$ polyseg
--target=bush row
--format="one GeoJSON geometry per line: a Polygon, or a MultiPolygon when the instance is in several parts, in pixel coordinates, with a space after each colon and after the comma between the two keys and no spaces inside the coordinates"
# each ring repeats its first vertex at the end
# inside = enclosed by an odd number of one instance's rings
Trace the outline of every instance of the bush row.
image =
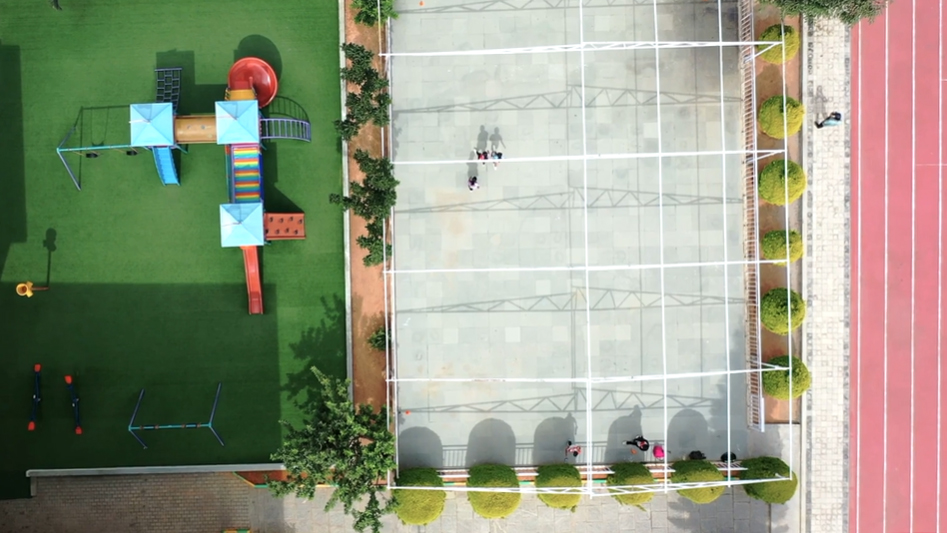
{"type": "MultiPolygon", "coordinates": [[[[403,523],[411,525],[426,525],[437,519],[444,510],[447,491],[435,489],[443,487],[443,482],[434,469],[419,468],[402,471],[396,482],[398,486],[430,487],[435,490],[395,489],[393,493],[395,513],[403,523]]],[[[521,501],[521,493],[517,490],[520,484],[514,469],[504,465],[488,464],[472,467],[469,472],[467,487],[499,487],[513,489],[509,492],[468,492],[467,496],[473,510],[482,517],[490,519],[504,518],[515,512],[521,501]]],[[[746,470],[741,473],[741,480],[768,480],[780,477],[790,478],[784,480],[740,485],[750,497],[769,503],[786,503],[795,493],[798,482],[797,477],[781,459],[773,457],[760,457],[741,461],[746,470]]],[[[578,470],[571,464],[553,464],[538,467],[535,483],[537,487],[547,488],[556,487],[564,489],[561,493],[539,495],[539,499],[551,508],[574,511],[580,502],[582,479],[578,470]]],[[[623,505],[640,506],[651,501],[654,493],[633,490],[656,483],[652,474],[643,463],[628,463],[612,464],[612,472],[606,482],[617,501],[623,505]]],[[[717,482],[726,478],[711,462],[704,460],[684,460],[672,463],[671,484],[717,482]]],[[[681,496],[699,504],[712,503],[726,491],[724,486],[678,489],[681,496]]]]}

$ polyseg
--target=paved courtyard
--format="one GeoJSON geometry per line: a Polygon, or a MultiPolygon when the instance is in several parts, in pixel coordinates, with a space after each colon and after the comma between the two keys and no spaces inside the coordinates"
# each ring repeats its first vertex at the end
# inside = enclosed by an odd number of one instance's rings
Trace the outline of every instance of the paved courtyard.
{"type": "Polygon", "coordinates": [[[743,185],[742,155],[728,152],[743,150],[739,67],[737,47],[567,51],[544,49],[528,53],[476,54],[478,50],[656,39],[692,41],[737,41],[736,2],[723,2],[722,33],[718,29],[717,6],[685,1],[661,2],[655,12],[651,2],[586,1],[580,32],[578,2],[466,2],[447,0],[423,8],[415,2],[395,3],[400,16],[391,27],[393,53],[473,51],[464,55],[396,56],[392,62],[393,156],[400,185],[394,220],[397,374],[400,379],[449,381],[402,381],[397,390],[401,466],[454,467],[490,461],[524,465],[560,460],[566,439],[582,442],[596,463],[631,458],[621,442],[642,433],[665,443],[673,456],[697,449],[716,457],[730,449],[740,455],[746,448],[745,383],[743,376],[683,377],[665,381],[659,376],[744,368],[743,266],[725,263],[742,261],[743,185]],[[506,160],[496,166],[476,162],[475,150],[502,151],[506,160]],[[585,378],[635,377],[634,381],[586,384],[585,378]],[[468,379],[513,378],[532,382],[456,381],[468,379]],[[469,192],[466,181],[476,175],[482,188],[469,192]],[[596,153],[590,161],[562,159],[596,153]]]}

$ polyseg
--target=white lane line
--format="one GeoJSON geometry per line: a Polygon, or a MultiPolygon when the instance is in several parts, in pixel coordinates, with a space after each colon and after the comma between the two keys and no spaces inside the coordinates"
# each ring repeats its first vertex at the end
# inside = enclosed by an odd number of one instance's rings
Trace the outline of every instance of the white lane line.
{"type": "MultiPolygon", "coordinates": [[[[911,415],[909,489],[909,531],[914,531],[914,483],[915,447],[915,339],[916,332],[915,315],[916,259],[916,217],[912,215],[911,220],[912,245],[911,258],[911,333],[910,340],[911,362],[911,384],[910,389],[911,393],[910,408],[911,415]]],[[[916,84],[916,12],[917,2],[912,0],[912,140],[911,157],[912,163],[912,176],[911,187],[912,213],[916,213],[916,84]]]]}
{"type": "MultiPolygon", "coordinates": [[[[941,330],[942,316],[943,238],[943,114],[943,84],[938,86],[938,115],[941,119],[938,125],[938,160],[939,164],[938,177],[938,276],[937,347],[937,433],[936,456],[936,505],[935,514],[936,532],[940,533],[941,529],[940,519],[941,495],[941,412],[942,390],[942,334],[941,330]]],[[[944,63],[943,46],[943,0],[939,4],[939,77],[943,80],[943,67],[944,63]]]]}
{"type": "Polygon", "coordinates": [[[886,14],[885,19],[885,97],[884,114],[885,118],[884,137],[885,144],[884,171],[884,278],[883,329],[883,429],[883,471],[882,532],[887,533],[887,497],[888,463],[888,353],[888,276],[889,259],[888,254],[889,196],[889,181],[888,177],[889,163],[889,65],[889,18],[886,14]]]}
{"type": "Polygon", "coordinates": [[[862,243],[862,183],[864,174],[862,163],[862,74],[863,67],[862,58],[862,44],[863,40],[862,29],[865,23],[860,23],[857,28],[858,36],[858,63],[857,108],[858,138],[857,142],[858,174],[857,192],[856,196],[858,200],[857,215],[856,240],[858,253],[856,258],[858,277],[856,281],[857,285],[857,331],[855,343],[856,347],[856,372],[858,378],[856,384],[856,429],[855,444],[856,472],[857,480],[855,490],[855,531],[860,531],[860,504],[862,475],[861,466],[860,439],[862,431],[861,416],[862,390],[861,385],[862,381],[861,364],[863,353],[861,349],[862,327],[862,258],[863,254],[862,243]]]}

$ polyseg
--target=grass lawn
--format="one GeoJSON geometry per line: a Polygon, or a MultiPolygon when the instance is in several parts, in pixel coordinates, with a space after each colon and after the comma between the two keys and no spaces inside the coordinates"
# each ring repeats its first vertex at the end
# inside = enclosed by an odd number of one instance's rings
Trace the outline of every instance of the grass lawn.
{"type": "Polygon", "coordinates": [[[279,419],[299,420],[295,403],[312,383],[306,368],[315,364],[331,374],[345,376],[345,322],[342,214],[327,202],[328,194],[341,191],[341,155],[331,121],[339,116],[337,3],[306,0],[231,0],[225,3],[188,0],[61,0],[62,13],[49,8],[45,1],[0,0],[0,253],[0,423],[7,430],[0,442],[0,498],[28,496],[25,469],[268,462],[280,439],[279,419]],[[181,187],[160,185],[150,152],[132,158],[112,151],[92,161],[71,155],[83,189],[77,192],[54,150],[82,111],[82,141],[124,143],[128,141],[128,104],[154,101],[154,67],[185,67],[179,113],[213,113],[215,100],[222,100],[228,69],[236,57],[257,55],[271,62],[281,78],[276,110],[306,116],[313,124],[313,142],[283,141],[269,144],[263,155],[266,207],[271,212],[300,210],[307,214],[308,240],[275,243],[262,249],[264,316],[249,316],[241,252],[220,247],[218,204],[228,202],[223,147],[195,145],[180,158],[181,187]],[[214,425],[227,445],[222,448],[206,429],[142,433],[150,448],[144,451],[126,430],[140,388],[147,389],[137,423],[153,424],[207,421],[218,381],[224,383],[214,425]],[[35,362],[43,365],[42,399],[37,431],[27,433],[35,362]],[[84,434],[74,435],[70,400],[62,376],[75,376],[84,434]],[[15,283],[28,280],[43,286],[48,280],[51,290],[28,299],[15,296],[15,283]]]}

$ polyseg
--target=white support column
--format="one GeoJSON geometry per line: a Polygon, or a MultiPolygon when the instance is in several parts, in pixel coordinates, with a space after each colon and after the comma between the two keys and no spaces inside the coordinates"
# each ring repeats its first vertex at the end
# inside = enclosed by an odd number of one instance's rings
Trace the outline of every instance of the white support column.
{"type": "Polygon", "coordinates": [[[543,272],[600,271],[623,271],[656,270],[687,268],[713,266],[741,266],[763,264],[776,264],[782,262],[778,260],[760,260],[756,261],[742,260],[731,260],[729,261],[715,261],[671,263],[663,265],[659,264],[631,264],[621,265],[591,266],[587,268],[581,266],[519,267],[433,269],[420,269],[388,270],[389,273],[407,274],[456,273],[502,273],[525,272],[543,272]]]}
{"type": "MultiPolygon", "coordinates": [[[[379,54],[385,57],[435,57],[458,56],[481,56],[561,53],[612,50],[643,50],[677,48],[712,48],[735,47],[751,44],[765,47],[760,53],[778,44],[771,41],[745,42],[735,41],[635,41],[593,42],[582,42],[574,44],[553,45],[543,46],[491,49],[403,52],[391,52],[379,54]]],[[[580,23],[584,17],[580,15],[580,23]]],[[[584,33],[581,27],[579,33],[584,33]]]]}
{"type": "MultiPolygon", "coordinates": [[[[646,153],[625,153],[570,155],[540,156],[509,158],[503,158],[504,165],[511,163],[523,163],[573,161],[639,159],[706,156],[737,155],[753,156],[763,158],[786,153],[782,148],[778,150],[725,150],[691,151],[646,153]]],[[[404,161],[392,161],[393,165],[413,166],[418,165],[465,165],[476,161],[469,159],[454,159],[450,160],[426,160],[404,161]]]]}
{"type": "MultiPolygon", "coordinates": [[[[590,296],[589,223],[588,206],[589,202],[588,189],[588,149],[585,62],[585,47],[579,49],[580,65],[580,85],[582,141],[583,195],[584,271],[586,310],[586,348],[587,354],[586,383],[586,437],[588,450],[585,455],[587,472],[591,472],[593,467],[593,451],[588,445],[593,442],[593,438],[592,379],[592,345],[591,300],[590,296]]],[[[583,4],[581,0],[578,4],[580,40],[584,43],[584,11],[583,4]]],[[[587,487],[588,491],[593,491],[593,478],[590,474],[587,478],[587,487]]]]}

